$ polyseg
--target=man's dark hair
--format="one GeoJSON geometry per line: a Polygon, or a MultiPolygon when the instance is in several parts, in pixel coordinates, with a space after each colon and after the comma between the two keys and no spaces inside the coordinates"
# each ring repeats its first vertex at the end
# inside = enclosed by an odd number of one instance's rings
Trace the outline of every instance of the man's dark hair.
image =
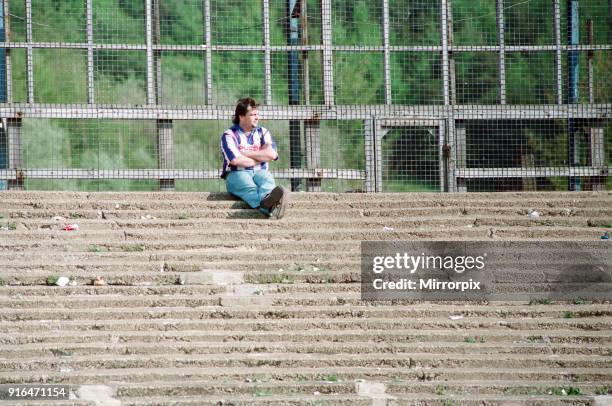
{"type": "Polygon", "coordinates": [[[233,124],[239,124],[240,119],[238,118],[241,116],[245,116],[250,109],[254,109],[259,107],[259,105],[252,97],[246,97],[238,100],[236,107],[235,112],[233,119],[233,124]]]}

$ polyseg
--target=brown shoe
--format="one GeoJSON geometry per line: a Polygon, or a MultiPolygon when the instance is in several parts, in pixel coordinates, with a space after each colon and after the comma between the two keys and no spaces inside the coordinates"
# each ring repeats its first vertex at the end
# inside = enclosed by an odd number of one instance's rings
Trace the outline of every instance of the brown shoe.
{"type": "Polygon", "coordinates": [[[260,205],[267,210],[270,214],[270,216],[276,219],[280,219],[283,218],[288,200],[288,192],[285,188],[281,186],[277,186],[261,201],[260,205]]]}

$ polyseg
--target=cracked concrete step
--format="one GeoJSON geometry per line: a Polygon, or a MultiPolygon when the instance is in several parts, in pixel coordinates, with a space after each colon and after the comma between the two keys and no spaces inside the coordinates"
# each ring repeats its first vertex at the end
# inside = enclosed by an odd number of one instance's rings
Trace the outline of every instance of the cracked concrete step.
{"type": "MultiPolygon", "coordinates": [[[[258,345],[262,343],[273,344],[290,343],[294,344],[331,342],[338,343],[359,343],[366,340],[374,345],[384,345],[388,343],[427,345],[431,340],[439,345],[476,344],[464,342],[466,337],[484,339],[486,343],[494,343],[508,345],[518,344],[553,346],[548,349],[553,352],[565,345],[582,345],[609,348],[612,338],[607,331],[571,330],[515,330],[494,328],[478,331],[433,329],[419,330],[397,328],[395,331],[350,329],[340,331],[336,330],[312,329],[305,331],[286,332],[278,331],[266,331],[259,328],[258,330],[234,332],[190,330],[180,331],[86,331],[63,331],[60,336],[64,345],[102,343],[107,345],[161,343],[180,343],[187,346],[191,343],[226,343],[230,346],[239,343],[258,345]]],[[[54,330],[31,332],[10,332],[0,336],[0,343],[7,345],[49,344],[49,349],[57,344],[58,333],[54,330]]]]}
{"type": "MultiPolygon", "coordinates": [[[[49,277],[54,276],[69,275],[70,279],[75,282],[77,286],[67,286],[62,289],[75,289],[85,286],[91,286],[96,277],[101,277],[107,285],[115,286],[156,287],[175,285],[181,285],[183,280],[188,285],[197,285],[201,284],[210,286],[214,283],[215,277],[211,277],[206,274],[207,269],[202,272],[164,272],[156,271],[127,273],[122,271],[117,272],[92,269],[66,272],[66,268],[59,271],[41,270],[35,269],[24,275],[24,269],[17,273],[10,273],[4,272],[0,280],[0,284],[10,286],[25,286],[46,285],[49,277]]],[[[276,267],[269,271],[255,271],[249,270],[248,274],[243,275],[247,269],[240,269],[232,271],[236,274],[235,279],[239,278],[248,284],[277,284],[310,283],[322,284],[327,283],[354,283],[359,281],[360,275],[357,265],[353,271],[299,272],[287,272],[279,273],[276,267]]],[[[538,287],[544,292],[548,291],[547,284],[542,284],[538,287]]],[[[531,285],[531,290],[537,290],[538,286],[531,285]]],[[[243,267],[251,267],[246,262],[243,267]]],[[[209,271],[218,271],[218,267],[209,271]]]]}
{"type": "Polygon", "coordinates": [[[526,357],[521,354],[516,355],[510,354],[433,354],[429,353],[391,354],[329,354],[262,353],[242,354],[233,354],[146,355],[142,354],[130,355],[99,354],[95,357],[87,356],[72,356],[68,359],[54,356],[46,357],[11,359],[0,358],[0,369],[30,371],[42,369],[56,369],[66,365],[75,370],[85,369],[140,368],[167,368],[194,367],[234,368],[239,367],[288,368],[352,367],[357,366],[367,367],[424,368],[438,368],[451,366],[455,368],[515,368],[519,369],[534,368],[608,368],[612,360],[612,356],[573,355],[569,356],[533,355],[526,357]]]}
{"type": "MultiPolygon", "coordinates": [[[[296,263],[281,261],[277,263],[265,264],[262,269],[254,269],[250,263],[242,261],[228,264],[207,263],[208,269],[190,265],[166,267],[162,264],[146,265],[118,266],[112,268],[89,266],[52,266],[42,269],[38,267],[12,267],[12,270],[4,271],[0,280],[1,285],[20,286],[47,285],[49,276],[66,276],[77,286],[67,286],[55,289],[74,289],[93,285],[94,278],[101,277],[107,285],[114,285],[149,287],[168,285],[208,285],[233,283],[267,285],[303,283],[318,284],[359,283],[361,279],[360,264],[343,264],[323,262],[317,263],[320,269],[305,271],[296,270],[296,263]],[[231,271],[219,267],[232,265],[234,269],[231,271]],[[146,271],[132,270],[135,268],[148,268],[146,271]]],[[[556,274],[536,275],[525,273],[525,277],[518,275],[506,280],[498,277],[498,283],[495,287],[495,294],[525,292],[542,295],[554,292],[551,283],[555,281],[556,274]]],[[[576,290],[587,289],[593,285],[588,282],[573,281],[573,285],[576,290]]],[[[260,295],[254,292],[251,296],[260,295]]],[[[305,268],[311,264],[303,264],[305,268]]]]}
{"type": "Polygon", "coordinates": [[[576,355],[607,356],[611,354],[609,346],[586,344],[573,344],[557,345],[553,348],[547,343],[507,343],[500,349],[499,343],[487,343],[486,337],[465,335],[463,342],[415,343],[382,343],[360,342],[342,343],[330,341],[319,341],[315,343],[294,343],[280,342],[270,343],[256,342],[216,343],[185,342],[125,343],[92,342],[88,343],[65,343],[49,345],[33,344],[3,344],[2,358],[19,358],[88,356],[95,357],[101,354],[114,354],[118,356],[129,354],[155,355],[206,354],[255,353],[259,352],[274,353],[310,353],[333,354],[402,354],[425,353],[452,354],[519,355],[557,355],[566,357],[576,355]],[[474,339],[473,343],[464,341],[468,338],[474,339]]]}
{"type": "MultiPolygon", "coordinates": [[[[218,319],[221,312],[224,319],[307,319],[313,317],[329,319],[330,318],[418,318],[422,320],[444,318],[456,312],[448,309],[424,309],[407,306],[348,306],[338,305],[326,306],[318,305],[305,307],[301,305],[272,307],[268,305],[256,307],[251,305],[226,309],[217,306],[177,307],[162,306],[152,307],[99,307],[67,308],[57,303],[53,308],[40,308],[28,309],[4,308],[0,309],[0,320],[4,321],[65,320],[110,320],[133,319],[137,320],[160,319],[218,319]]],[[[482,309],[478,310],[461,310],[465,318],[499,319],[510,322],[520,321],[565,318],[567,310],[532,312],[524,310],[515,312],[482,309]]],[[[610,322],[612,327],[612,309],[601,306],[592,310],[578,309],[571,312],[572,320],[597,319],[601,322],[610,322]]]]}
{"type": "MultiPolygon", "coordinates": [[[[170,240],[127,241],[121,238],[114,241],[100,236],[86,240],[74,237],[58,241],[54,238],[44,239],[33,239],[27,236],[19,239],[9,234],[4,234],[11,238],[0,239],[0,252],[16,252],[21,253],[28,250],[38,250],[62,252],[89,252],[92,246],[110,250],[111,252],[124,251],[126,246],[140,245],[148,254],[163,255],[163,251],[173,251],[182,250],[187,252],[202,251],[218,248],[224,250],[233,247],[246,247],[250,249],[264,250],[278,247],[280,252],[303,251],[316,251],[321,248],[325,253],[334,250],[354,249],[359,246],[361,240],[352,240],[301,239],[297,241],[286,239],[250,239],[241,244],[229,239],[208,239],[194,238],[190,240],[170,240]]],[[[491,236],[496,240],[515,241],[520,237],[509,235],[505,230],[499,230],[488,226],[486,236],[479,234],[467,235],[456,235],[452,232],[444,231],[433,233],[417,232],[418,237],[411,240],[476,241],[491,240],[491,236]]],[[[594,237],[598,241],[603,229],[596,228],[585,237],[568,233],[550,233],[550,227],[537,233],[533,233],[527,229],[523,229],[526,234],[543,234],[546,240],[555,241],[593,241],[594,237]]],[[[395,233],[387,233],[392,235],[384,235],[386,240],[393,239],[395,233]]]]}
{"type": "MultiPolygon", "coordinates": [[[[0,222],[22,219],[34,219],[51,221],[55,216],[64,217],[69,222],[98,219],[102,220],[102,214],[107,221],[120,220],[140,220],[148,215],[153,217],[147,221],[158,220],[223,220],[232,219],[236,221],[252,220],[261,221],[263,217],[251,209],[213,210],[209,209],[165,210],[103,210],[103,215],[100,210],[90,209],[32,209],[28,208],[16,210],[0,210],[0,222]]],[[[452,217],[475,216],[486,218],[492,216],[513,216],[524,217],[533,209],[526,206],[504,207],[504,205],[487,207],[469,205],[458,207],[426,207],[374,209],[345,209],[332,208],[324,210],[319,210],[292,208],[290,213],[293,222],[307,217],[313,221],[324,221],[332,215],[334,219],[351,219],[362,218],[382,221],[404,217],[408,218],[423,217],[452,217]]],[[[538,209],[542,220],[552,220],[572,218],[584,218],[599,217],[610,218],[612,211],[609,207],[559,208],[538,209]]]]}
{"type": "Polygon", "coordinates": [[[39,264],[43,266],[52,263],[58,265],[68,265],[72,264],[101,266],[105,264],[112,265],[123,264],[127,265],[160,262],[177,264],[186,263],[201,266],[209,262],[244,260],[249,258],[254,264],[269,261],[289,260],[295,263],[311,262],[314,264],[324,258],[339,260],[353,260],[360,257],[361,253],[357,246],[341,251],[337,249],[317,252],[309,251],[301,252],[281,251],[271,248],[265,249],[237,248],[226,249],[222,248],[196,252],[186,251],[164,252],[145,251],[146,246],[126,244],[120,247],[121,251],[108,252],[99,247],[89,248],[93,251],[82,251],[60,252],[37,250],[36,256],[32,256],[29,252],[20,253],[8,252],[0,252],[0,267],[5,268],[12,266],[35,265],[39,264]]]}
{"type": "MultiPolygon", "coordinates": [[[[557,226],[545,226],[539,225],[526,227],[518,226],[494,227],[441,227],[435,230],[425,226],[409,230],[397,229],[389,230],[365,228],[355,228],[344,230],[323,229],[319,230],[256,230],[240,230],[240,238],[246,240],[267,240],[271,243],[281,240],[317,240],[332,241],[341,239],[350,240],[391,240],[436,239],[447,240],[451,239],[478,238],[485,240],[493,238],[504,239],[516,238],[541,239],[549,238],[556,239],[576,239],[599,240],[603,230],[597,227],[557,226]]],[[[156,230],[82,230],[69,232],[50,230],[25,231],[19,230],[0,231],[0,239],[12,240],[10,244],[2,243],[2,248],[6,249],[18,242],[51,240],[64,242],[86,240],[91,244],[101,245],[110,242],[122,241],[126,244],[131,243],[158,243],[162,241],[166,243],[175,240],[189,241],[194,240],[235,240],[235,230],[212,229],[182,230],[166,230],[162,233],[156,230]]]]}
{"type": "MultiPolygon", "coordinates": [[[[69,298],[81,296],[86,297],[96,296],[105,297],[113,297],[113,300],[125,296],[129,298],[130,296],[164,298],[174,295],[185,295],[198,297],[221,293],[226,291],[226,286],[200,285],[172,286],[80,286],[74,289],[58,289],[47,286],[0,286],[0,298],[22,299],[30,297],[34,300],[49,298],[51,300],[59,300],[54,298],[69,298]]],[[[360,294],[361,290],[360,284],[320,284],[316,285],[300,283],[287,285],[275,285],[269,288],[279,293],[296,293],[300,294],[307,293],[329,293],[340,294],[346,293],[360,294]]],[[[458,306],[463,306],[466,302],[457,302],[458,306]]],[[[517,304],[512,301],[512,305],[517,304]]]]}
{"type": "MultiPolygon", "coordinates": [[[[565,192],[560,191],[556,192],[499,192],[475,193],[439,193],[435,192],[395,193],[330,193],[326,192],[310,193],[301,192],[291,193],[292,201],[332,201],[336,202],[349,201],[365,201],[398,200],[404,197],[408,200],[429,200],[441,202],[456,200],[480,199],[485,200],[513,200],[517,199],[547,201],[555,201],[565,199],[575,201],[583,200],[602,199],[610,195],[610,191],[596,192],[565,192]]],[[[11,190],[3,192],[6,199],[28,199],[33,201],[58,200],[66,199],[82,202],[100,201],[109,202],[131,201],[188,202],[212,202],[228,200],[239,201],[228,193],[214,192],[94,192],[63,192],[41,191],[20,191],[11,190]]]]}
{"type": "Polygon", "coordinates": [[[79,331],[104,331],[108,332],[143,331],[155,330],[160,332],[171,331],[213,330],[217,329],[230,333],[247,333],[255,331],[271,331],[289,329],[296,332],[311,329],[328,329],[332,330],[355,329],[371,330],[402,329],[438,330],[443,328],[462,329],[476,334],[478,330],[503,327],[516,330],[553,330],[562,329],[570,331],[603,331],[612,329],[612,319],[595,317],[575,319],[562,319],[545,317],[537,319],[500,320],[493,317],[478,317],[453,320],[446,318],[424,318],[417,320],[400,320],[388,317],[367,318],[295,319],[284,319],[283,311],[273,311],[263,312],[258,320],[230,319],[222,319],[230,314],[227,308],[220,307],[215,313],[210,314],[211,319],[201,320],[173,319],[91,320],[40,320],[13,322],[5,322],[0,325],[0,333],[11,333],[40,332],[57,330],[60,324],[62,332],[79,331]]]}
{"type": "Polygon", "coordinates": [[[0,383],[47,382],[62,384],[98,384],[102,382],[138,382],[188,380],[192,379],[225,382],[232,380],[256,379],[279,382],[311,380],[323,380],[325,376],[334,375],[343,380],[363,379],[383,381],[389,378],[411,380],[418,382],[437,382],[442,383],[454,380],[479,382],[485,380],[522,380],[530,382],[554,380],[569,384],[584,382],[601,382],[605,385],[610,380],[611,374],[610,368],[536,368],[523,369],[507,368],[438,368],[434,370],[427,368],[396,368],[387,366],[371,367],[356,366],[348,367],[322,367],[304,369],[279,367],[272,368],[252,367],[238,367],[230,369],[222,369],[209,367],[157,368],[88,369],[76,370],[65,363],[61,367],[53,370],[21,371],[0,372],[0,383]]]}
{"type": "MultiPolygon", "coordinates": [[[[351,202],[410,201],[426,201],[437,204],[469,200],[482,201],[535,201],[540,203],[566,201],[573,202],[603,200],[612,195],[609,190],[601,192],[503,192],[457,193],[365,193],[361,194],[320,192],[316,193],[295,192],[290,194],[292,201],[297,202],[309,201],[316,202],[330,202],[334,203],[351,202]]],[[[101,192],[72,192],[20,191],[11,190],[2,192],[4,197],[7,201],[16,200],[29,203],[42,203],[50,201],[69,201],[82,204],[100,203],[113,204],[125,202],[134,203],[145,203],[154,202],[170,204],[175,203],[200,204],[198,203],[242,202],[228,193],[212,192],[196,192],[192,193],[178,192],[155,192],[151,193],[133,192],[115,192],[111,193],[101,192]]]]}
{"type": "Polygon", "coordinates": [[[382,403],[374,403],[374,399],[362,396],[333,395],[305,395],[296,397],[288,395],[256,396],[205,396],[183,397],[172,402],[166,397],[151,397],[133,398],[121,404],[125,406],[137,406],[154,404],[160,406],[169,405],[184,406],[191,405],[212,404],[239,406],[256,404],[261,406],[286,405],[318,405],[331,404],[341,406],[354,405],[358,406],[387,405],[391,406],[412,404],[417,405],[425,404],[429,406],[446,406],[450,404],[458,406],[480,406],[484,404],[494,406],[520,405],[529,406],[557,406],[572,405],[576,406],[585,405],[591,406],[595,404],[592,397],[584,396],[574,396],[570,398],[559,396],[542,395],[538,396],[517,396],[495,395],[484,396],[476,395],[457,395],[452,397],[435,395],[404,395],[389,399],[381,397],[382,403]]]}
{"type": "MultiPolygon", "coordinates": [[[[360,194],[338,193],[290,193],[290,203],[299,205],[306,202],[318,205],[342,205],[370,203],[376,205],[405,203],[411,205],[422,203],[422,207],[434,207],[456,205],[468,201],[489,206],[499,205],[503,207],[503,202],[548,206],[559,205],[575,206],[585,203],[602,202],[608,200],[612,195],[608,192],[583,193],[567,192],[557,194],[541,193],[385,193],[360,194]]],[[[176,207],[229,207],[233,206],[246,207],[246,203],[225,193],[185,193],[175,192],[144,195],[133,192],[119,192],[111,198],[95,191],[88,198],[68,193],[46,193],[40,194],[30,191],[22,192],[8,191],[3,193],[3,201],[25,207],[42,208],[69,205],[85,208],[108,209],[117,209],[151,207],[171,208],[176,207]]]]}
{"type": "MultiPolygon", "coordinates": [[[[168,309],[183,308],[187,310],[209,305],[209,298],[217,298],[224,294],[248,295],[253,294],[266,296],[284,307],[304,306],[305,302],[310,306],[324,307],[341,306],[345,307],[349,304],[354,308],[362,308],[367,304],[360,300],[359,290],[352,291],[340,290],[335,292],[331,290],[314,291],[284,290],[280,286],[254,285],[244,284],[244,293],[232,287],[220,286],[201,291],[151,294],[143,296],[138,289],[131,295],[127,292],[106,292],[99,288],[95,294],[74,292],[66,295],[32,296],[0,289],[0,309],[19,311],[54,308],[58,309],[131,308],[148,308],[168,309]]],[[[376,304],[375,309],[401,309],[408,312],[425,316],[455,314],[460,313],[465,317],[489,315],[501,317],[540,317],[545,315],[562,316],[570,310],[575,317],[590,315],[612,315],[612,308],[607,304],[586,303],[570,304],[528,305],[524,303],[509,304],[496,302],[480,305],[469,303],[448,304],[416,303],[408,305],[396,303],[391,307],[386,303],[376,304]]]]}
{"type": "MultiPolygon", "coordinates": [[[[94,245],[92,241],[79,240],[58,242],[53,240],[33,240],[28,238],[19,240],[12,238],[7,241],[0,240],[0,253],[7,256],[16,255],[22,255],[22,251],[32,250],[61,253],[66,252],[77,253],[92,252],[92,247],[100,248],[100,252],[95,252],[96,255],[103,255],[105,249],[113,253],[124,252],[126,246],[134,247],[123,241],[104,241],[94,245]]],[[[213,251],[242,250],[252,250],[257,251],[266,250],[271,251],[272,247],[269,240],[255,240],[242,242],[230,241],[210,241],[169,241],[147,242],[145,247],[147,251],[144,255],[160,258],[164,258],[165,252],[172,256],[172,253],[181,252],[187,255],[191,253],[195,254],[213,251]]],[[[273,251],[286,253],[297,252],[316,252],[359,251],[360,241],[301,241],[279,240],[274,242],[274,247],[273,251]]],[[[137,252],[131,251],[132,256],[137,252]]]]}
{"type": "MultiPolygon", "coordinates": [[[[177,396],[208,396],[212,395],[221,396],[227,395],[234,396],[243,394],[258,396],[285,395],[309,395],[315,393],[322,394],[345,395],[356,394],[356,387],[359,382],[352,380],[343,381],[335,375],[329,375],[327,380],[323,379],[314,381],[290,382],[284,382],[281,386],[276,382],[265,382],[255,379],[250,379],[245,382],[238,381],[223,383],[207,381],[181,381],[169,382],[163,381],[146,384],[138,384],[134,383],[117,385],[115,396],[127,401],[132,397],[177,396]]],[[[387,380],[376,384],[383,384],[384,393],[393,396],[422,393],[426,396],[437,394],[441,396],[451,396],[467,394],[474,395],[499,395],[504,394],[513,396],[528,395],[553,395],[553,390],[572,387],[580,390],[582,396],[595,395],[597,390],[602,388],[601,383],[591,383],[569,384],[557,381],[544,381],[535,383],[522,381],[491,381],[487,380],[480,382],[469,381],[429,382],[420,382],[396,380],[387,380]]],[[[555,396],[562,397],[560,393],[555,396]]]]}
{"type": "Polygon", "coordinates": [[[388,219],[372,219],[368,217],[357,217],[349,219],[336,219],[330,220],[329,218],[285,221],[265,221],[249,219],[238,221],[234,220],[216,219],[166,220],[162,219],[112,220],[90,219],[73,219],[61,221],[47,220],[20,219],[13,222],[16,227],[22,226],[35,235],[38,230],[53,230],[62,231],[66,223],[77,222],[82,230],[134,230],[151,229],[160,230],[205,229],[209,227],[249,229],[253,228],[279,230],[285,229],[306,228],[313,230],[324,228],[332,228],[338,230],[364,227],[381,228],[392,225],[394,229],[428,226],[433,227],[460,227],[470,225],[475,227],[488,226],[520,226],[524,227],[547,226],[586,227],[612,224],[612,216],[562,217],[532,221],[523,215],[508,216],[504,215],[497,215],[490,217],[479,215],[468,215],[464,216],[421,216],[417,218],[395,217],[390,223],[388,219]]]}
{"type": "MultiPolygon", "coordinates": [[[[183,285],[169,285],[159,286],[149,285],[123,286],[119,285],[113,286],[96,286],[82,285],[75,287],[65,287],[61,289],[55,287],[34,285],[30,286],[0,286],[0,297],[12,297],[16,299],[31,296],[38,298],[46,296],[53,297],[72,297],[82,295],[98,296],[119,295],[156,297],[160,296],[177,294],[194,295],[204,295],[219,294],[226,291],[225,286],[197,283],[183,285]]],[[[358,283],[330,282],[324,284],[318,283],[304,283],[295,280],[294,283],[267,283],[265,292],[274,291],[280,293],[329,293],[335,296],[350,292],[360,294],[362,286],[358,283]]],[[[393,303],[415,305],[421,303],[431,306],[437,306],[441,303],[414,299],[398,301],[393,303]]],[[[495,301],[488,304],[481,304],[489,306],[506,304],[522,306],[527,305],[528,301],[495,301]]],[[[459,301],[445,301],[444,304],[450,304],[459,310],[471,302],[459,301]]],[[[562,305],[573,304],[560,300],[550,302],[562,305]]],[[[537,303],[531,303],[530,308],[539,308],[537,303]]],[[[540,305],[544,308],[549,305],[540,305]]],[[[242,282],[249,284],[246,280],[242,282]]],[[[591,303],[589,300],[584,303],[591,303]]]]}

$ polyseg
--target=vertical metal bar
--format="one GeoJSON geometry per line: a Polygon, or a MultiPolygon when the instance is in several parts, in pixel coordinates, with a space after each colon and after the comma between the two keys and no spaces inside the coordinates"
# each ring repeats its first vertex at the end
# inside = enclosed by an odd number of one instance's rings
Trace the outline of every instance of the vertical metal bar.
{"type": "Polygon", "coordinates": [[[505,105],[506,103],[506,82],[505,59],[505,38],[504,5],[504,0],[497,0],[497,18],[498,34],[499,56],[499,72],[500,100],[500,104],[505,105]]]}
{"type": "Polygon", "coordinates": [[[446,164],[445,154],[446,138],[444,120],[439,120],[437,127],[433,127],[438,133],[438,159],[440,164],[439,169],[439,174],[440,192],[444,192],[447,191],[447,179],[448,170],[446,164]]]}
{"type": "MultiPolygon", "coordinates": [[[[578,51],[568,51],[568,104],[577,103],[579,98],[578,86],[579,74],[579,58],[578,51]]],[[[568,0],[567,7],[568,24],[567,29],[567,39],[568,45],[578,45],[579,41],[579,4],[578,0],[568,0]]],[[[576,128],[576,124],[573,119],[568,118],[569,165],[575,167],[580,165],[579,145],[576,128]]],[[[573,176],[569,178],[569,189],[572,191],[580,191],[581,187],[581,181],[580,177],[573,176]]]]}
{"type": "Polygon", "coordinates": [[[146,48],[147,74],[146,80],[147,84],[147,105],[155,105],[155,88],[154,83],[155,79],[153,49],[153,35],[152,12],[153,14],[152,5],[152,0],[145,0],[145,13],[146,19],[145,26],[146,48]]]}
{"type": "MultiPolygon", "coordinates": [[[[310,96],[309,63],[309,55],[308,51],[302,51],[302,78],[303,82],[304,104],[306,105],[310,105],[310,96]]],[[[301,44],[305,46],[309,44],[308,32],[307,0],[300,1],[301,7],[301,31],[300,35],[301,39],[301,44]]]]}
{"type": "Polygon", "coordinates": [[[272,105],[271,72],[271,62],[270,39],[270,7],[269,0],[263,0],[263,7],[264,41],[264,84],[265,104],[272,105]]]}
{"type": "Polygon", "coordinates": [[[88,46],[87,53],[87,100],[88,104],[95,104],[94,78],[94,54],[93,41],[93,11],[92,0],[86,0],[86,16],[87,42],[88,46]]]}
{"type": "Polygon", "coordinates": [[[448,29],[447,12],[448,0],[441,0],[441,25],[442,35],[441,39],[442,43],[442,59],[443,81],[443,95],[444,105],[450,105],[450,83],[449,60],[448,37],[448,29]]]}
{"type": "MultiPolygon", "coordinates": [[[[588,54],[588,87],[589,103],[591,104],[595,103],[594,94],[594,70],[593,63],[594,51],[589,49],[588,54]]],[[[592,19],[587,19],[587,26],[588,44],[592,46],[594,42],[593,39],[593,23],[592,19]]]]}
{"type": "MultiPolygon", "coordinates": [[[[304,120],[304,129],[306,142],[307,160],[307,169],[318,169],[320,166],[320,122],[318,119],[304,120]]],[[[307,181],[307,191],[312,192],[321,192],[321,178],[309,178],[307,181]]]]}
{"type": "MultiPolygon", "coordinates": [[[[162,64],[161,51],[155,49],[153,53],[154,65],[154,80],[155,104],[161,104],[163,95],[162,90],[163,83],[162,72],[162,64]]],[[[153,0],[153,31],[152,35],[153,41],[152,40],[153,45],[161,44],[160,8],[160,0],[153,0]]]]}
{"type": "Polygon", "coordinates": [[[33,42],[32,25],[32,17],[31,0],[25,0],[26,16],[26,37],[27,47],[26,54],[27,76],[27,103],[34,103],[34,83],[33,60],[33,52],[31,44],[33,42]]]}
{"type": "Polygon", "coordinates": [[[390,44],[390,28],[389,5],[389,0],[383,0],[383,35],[384,57],[384,74],[385,96],[385,105],[392,105],[391,69],[390,44]]]}
{"type": "MultiPolygon", "coordinates": [[[[173,154],[173,125],[172,120],[157,120],[158,150],[158,165],[159,169],[174,169],[173,154]]],[[[159,182],[160,190],[174,190],[174,179],[160,179],[159,182]]]]}
{"type": "Polygon", "coordinates": [[[365,140],[364,144],[365,150],[365,192],[375,192],[376,171],[375,152],[374,147],[375,141],[375,132],[376,124],[374,119],[366,119],[364,122],[364,126],[365,140]]]}
{"type": "MultiPolygon", "coordinates": [[[[307,168],[312,169],[319,168],[321,163],[320,158],[321,154],[320,147],[320,120],[315,117],[304,121],[304,127],[305,141],[307,153],[307,168]]],[[[309,63],[309,56],[308,51],[302,51],[302,74],[304,102],[307,106],[311,104],[310,96],[309,63]]],[[[309,41],[308,34],[308,29],[307,0],[300,0],[301,9],[300,14],[301,27],[300,37],[302,45],[308,45],[309,41]]],[[[321,192],[321,178],[311,178],[307,180],[307,192],[321,192]]]]}
{"type": "MultiPolygon", "coordinates": [[[[300,101],[299,64],[299,56],[298,51],[288,51],[288,93],[290,105],[298,105],[300,101]]],[[[300,135],[301,129],[299,120],[289,120],[289,127],[290,149],[290,167],[293,169],[300,168],[302,163],[301,144],[300,135]]],[[[301,10],[298,0],[287,0],[288,42],[289,46],[295,46],[299,45],[299,14],[301,10]]],[[[291,191],[298,191],[301,183],[301,179],[291,178],[291,191]]]]}
{"type": "MultiPolygon", "coordinates": [[[[7,49],[0,49],[0,103],[6,103],[7,99],[6,90],[7,79],[6,72],[6,53],[7,49]]],[[[10,0],[0,0],[2,4],[0,8],[0,42],[2,43],[6,42],[7,35],[5,29],[5,13],[4,4],[10,0]]],[[[0,168],[3,168],[2,157],[1,143],[0,146],[0,168]]]]}
{"type": "MultiPolygon", "coordinates": [[[[459,170],[467,168],[467,146],[466,127],[457,125],[455,130],[456,132],[456,158],[457,162],[456,165],[459,170]]],[[[467,192],[467,185],[464,177],[457,180],[457,192],[467,192]]],[[[454,179],[457,179],[456,175],[454,179]]]]}
{"type": "Polygon", "coordinates": [[[557,104],[561,105],[563,102],[562,61],[561,38],[561,15],[560,0],[554,0],[554,29],[555,35],[556,57],[556,84],[557,104]]]}
{"type": "Polygon", "coordinates": [[[382,148],[382,140],[386,134],[387,131],[381,128],[378,124],[375,128],[374,139],[374,156],[376,172],[375,173],[375,186],[376,184],[375,192],[383,192],[383,171],[382,148]]]}
{"type": "Polygon", "coordinates": [[[446,150],[445,153],[449,156],[444,158],[447,165],[447,192],[453,192],[457,191],[457,186],[458,182],[457,177],[457,143],[456,139],[457,135],[456,123],[452,112],[451,115],[446,121],[445,126],[445,132],[446,142],[445,146],[446,150]]]}
{"type": "MultiPolygon", "coordinates": [[[[568,103],[577,103],[579,99],[578,85],[579,77],[579,58],[578,51],[568,51],[568,103]]],[[[568,0],[568,24],[567,41],[569,45],[579,45],[579,13],[578,0],[568,0]]]]}
{"type": "MultiPolygon", "coordinates": [[[[457,103],[455,67],[454,55],[450,50],[454,42],[454,35],[452,5],[451,1],[441,0],[441,12],[443,15],[441,23],[442,31],[443,61],[444,98],[445,104],[449,103],[449,108],[447,112],[445,131],[446,143],[444,146],[443,155],[439,161],[441,165],[446,165],[447,185],[447,191],[457,191],[456,162],[456,156],[455,139],[456,135],[454,113],[454,107],[457,103]]],[[[439,128],[444,128],[444,122],[439,128]]]]}
{"type": "MultiPolygon", "coordinates": [[[[13,169],[17,170],[21,169],[23,164],[22,159],[21,135],[22,125],[22,120],[19,118],[9,118],[7,121],[7,128],[9,143],[8,157],[9,159],[9,169],[13,169]]],[[[8,189],[23,189],[23,180],[19,175],[15,180],[9,180],[8,185],[8,189]]]]}
{"type": "MultiPolygon", "coordinates": [[[[590,157],[590,166],[602,169],[605,165],[604,133],[604,128],[591,128],[589,135],[590,157]]],[[[601,176],[599,177],[591,177],[591,190],[598,191],[605,191],[605,177],[601,176]]]]}
{"type": "MultiPolygon", "coordinates": [[[[0,103],[7,103],[7,84],[10,79],[6,74],[7,49],[0,49],[0,103]]],[[[3,123],[4,120],[0,120],[0,169],[6,169],[8,165],[8,138],[6,130],[3,123]]],[[[2,4],[0,8],[0,42],[6,42],[5,18],[8,14],[5,13],[5,5],[9,0],[1,0],[2,4]]],[[[5,190],[7,187],[7,182],[3,180],[0,180],[0,190],[5,190]]]]}
{"type": "Polygon", "coordinates": [[[589,136],[590,142],[590,161],[591,166],[596,167],[601,167],[605,166],[604,134],[604,128],[591,128],[589,136]]]}
{"type": "MultiPolygon", "coordinates": [[[[448,40],[447,42],[449,50],[448,57],[448,70],[449,82],[450,104],[455,105],[457,104],[456,85],[456,75],[454,53],[453,55],[452,48],[454,43],[453,20],[452,7],[452,3],[447,3],[447,30],[448,40]]],[[[455,128],[453,126],[448,128],[455,128]]]]}
{"type": "Polygon", "coordinates": [[[333,66],[332,37],[332,13],[331,0],[321,0],[322,16],[322,34],[323,56],[324,104],[331,107],[334,103],[334,89],[333,66]]]}
{"type": "MultiPolygon", "coordinates": [[[[6,81],[6,102],[10,103],[13,102],[12,81],[12,74],[11,53],[11,49],[6,49],[5,53],[6,81]]],[[[5,41],[10,41],[11,37],[10,26],[10,17],[9,0],[3,0],[3,8],[4,14],[3,14],[5,41]]]]}
{"type": "Polygon", "coordinates": [[[213,104],[213,91],[212,68],[212,45],[211,22],[211,11],[210,0],[204,0],[203,6],[204,12],[204,30],[206,50],[205,63],[206,74],[205,89],[205,103],[209,105],[213,104]]]}

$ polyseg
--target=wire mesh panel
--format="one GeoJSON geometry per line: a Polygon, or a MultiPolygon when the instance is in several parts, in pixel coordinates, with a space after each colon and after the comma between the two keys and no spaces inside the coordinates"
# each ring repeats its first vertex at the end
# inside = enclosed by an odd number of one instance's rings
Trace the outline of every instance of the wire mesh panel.
{"type": "Polygon", "coordinates": [[[612,10],[608,0],[132,0],[0,0],[0,120],[0,188],[153,190],[161,187],[179,190],[225,190],[218,177],[221,167],[219,139],[230,124],[236,100],[249,95],[260,102],[261,124],[272,131],[281,158],[271,165],[278,181],[297,191],[385,191],[600,190],[610,187],[608,172],[612,156],[612,10]]]}
{"type": "Polygon", "coordinates": [[[390,126],[382,129],[384,136],[381,143],[382,169],[382,192],[438,191],[442,189],[442,179],[440,175],[441,167],[441,139],[443,131],[435,122],[427,123],[405,123],[395,122],[390,126]]]}

